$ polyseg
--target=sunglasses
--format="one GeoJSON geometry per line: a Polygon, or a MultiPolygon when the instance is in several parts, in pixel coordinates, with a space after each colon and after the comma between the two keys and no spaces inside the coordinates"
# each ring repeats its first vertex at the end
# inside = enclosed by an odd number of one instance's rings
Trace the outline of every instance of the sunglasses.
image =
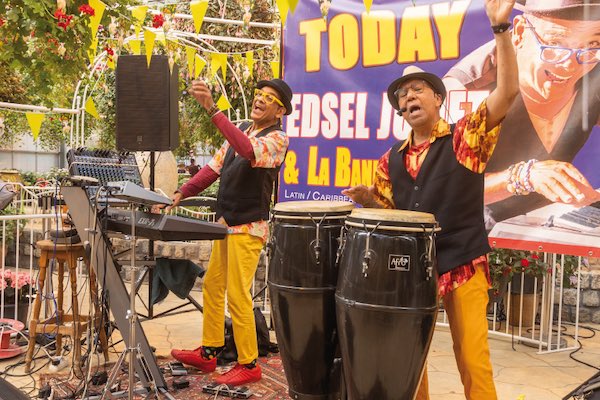
{"type": "Polygon", "coordinates": [[[266,104],[273,104],[274,102],[283,107],[284,107],[284,105],[278,98],[273,95],[255,87],[254,92],[254,97],[256,97],[260,96],[264,100],[266,104]]]}

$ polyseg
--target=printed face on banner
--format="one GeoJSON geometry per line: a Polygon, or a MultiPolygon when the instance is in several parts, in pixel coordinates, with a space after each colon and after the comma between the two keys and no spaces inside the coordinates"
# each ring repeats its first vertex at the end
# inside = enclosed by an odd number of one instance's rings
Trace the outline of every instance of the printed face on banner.
{"type": "MultiPolygon", "coordinates": [[[[284,32],[283,79],[293,88],[292,113],[285,118],[283,127],[290,138],[290,146],[281,174],[279,201],[300,200],[349,200],[340,193],[345,188],[357,185],[373,185],[380,158],[395,142],[405,140],[412,130],[409,122],[417,124],[424,109],[415,109],[414,119],[406,112],[400,117],[388,101],[387,90],[392,81],[401,76],[405,67],[415,65],[442,78],[447,90],[447,96],[439,111],[441,117],[452,124],[476,110],[496,86],[497,61],[494,37],[481,0],[426,0],[374,1],[368,14],[362,0],[333,0],[327,17],[323,18],[317,0],[299,2],[296,12],[288,17],[284,32]]],[[[600,101],[595,95],[600,84],[600,70],[596,48],[600,47],[600,20],[580,21],[560,19],[560,9],[553,14],[553,18],[522,14],[514,10],[512,40],[518,59],[521,94],[502,123],[498,142],[486,168],[486,208],[497,222],[533,211],[552,201],[542,195],[494,197],[494,183],[514,164],[533,159],[544,161],[549,168],[575,168],[584,177],[574,184],[590,193],[600,187],[600,101]]],[[[419,93],[408,89],[406,103],[419,103],[425,94],[434,95],[429,89],[419,93]]]]}
{"type": "Polygon", "coordinates": [[[519,65],[521,88],[524,94],[539,102],[544,102],[565,96],[572,95],[579,80],[586,74],[595,68],[600,59],[600,21],[577,21],[529,15],[521,15],[514,19],[513,41],[515,46],[519,65]]]}

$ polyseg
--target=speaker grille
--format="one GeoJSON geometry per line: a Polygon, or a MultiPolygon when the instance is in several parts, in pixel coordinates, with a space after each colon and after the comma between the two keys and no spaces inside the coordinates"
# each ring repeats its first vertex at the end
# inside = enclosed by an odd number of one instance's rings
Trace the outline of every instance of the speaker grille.
{"type": "Polygon", "coordinates": [[[146,56],[126,55],[118,58],[116,76],[116,130],[117,146],[118,150],[141,151],[165,151],[175,149],[178,145],[178,92],[177,87],[178,67],[174,65],[172,75],[169,69],[167,56],[153,55],[148,69],[146,56]]]}

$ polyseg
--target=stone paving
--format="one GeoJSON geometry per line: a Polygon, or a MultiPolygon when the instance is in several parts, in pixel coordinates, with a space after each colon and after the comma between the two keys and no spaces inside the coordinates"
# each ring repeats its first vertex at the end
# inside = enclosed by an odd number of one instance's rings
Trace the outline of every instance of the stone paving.
{"type": "MultiPolygon", "coordinates": [[[[584,381],[597,372],[593,369],[577,362],[569,357],[569,351],[544,354],[538,354],[538,350],[518,343],[513,344],[509,338],[500,338],[492,337],[490,341],[495,380],[500,400],[559,400],[584,381]]],[[[196,348],[200,343],[202,324],[202,314],[194,308],[194,311],[164,317],[143,322],[143,327],[151,345],[156,347],[156,354],[167,356],[172,347],[185,348],[196,348]]],[[[454,359],[450,334],[446,327],[437,327],[428,360],[431,400],[457,400],[465,398],[462,392],[462,387],[454,359]]],[[[589,339],[580,339],[583,348],[573,356],[600,368],[600,335],[589,339]]],[[[157,313],[182,302],[171,294],[156,310],[157,313]]],[[[8,380],[18,387],[32,384],[31,378],[26,377],[8,377],[8,380]]],[[[0,371],[21,359],[16,358],[0,362],[0,371]]],[[[115,360],[117,352],[122,350],[122,345],[117,345],[110,358],[115,360]]],[[[580,336],[591,336],[592,330],[580,329],[580,336]]],[[[194,297],[200,301],[202,292],[194,291],[194,297]]],[[[19,367],[12,372],[23,375],[23,368],[19,367]]],[[[112,340],[117,341],[120,334],[116,333],[112,340]]],[[[33,376],[47,372],[45,368],[33,376]]],[[[591,325],[594,329],[599,329],[600,325],[591,325]]]]}

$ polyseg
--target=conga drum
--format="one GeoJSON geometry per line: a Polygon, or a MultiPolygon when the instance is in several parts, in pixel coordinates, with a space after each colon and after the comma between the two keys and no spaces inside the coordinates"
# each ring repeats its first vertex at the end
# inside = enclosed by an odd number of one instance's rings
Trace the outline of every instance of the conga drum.
{"type": "Polygon", "coordinates": [[[337,335],[334,297],[338,273],[337,268],[338,250],[345,219],[353,208],[353,204],[348,202],[296,201],[276,204],[274,208],[270,246],[270,256],[268,282],[271,298],[272,316],[283,365],[289,387],[289,394],[293,399],[322,400],[339,399],[341,374],[339,364],[333,362],[339,347],[337,335]]]}
{"type": "Polygon", "coordinates": [[[434,216],[426,213],[396,210],[370,209],[354,209],[345,222],[347,231],[342,248],[336,296],[337,322],[348,400],[412,400],[420,382],[434,328],[437,312],[437,281],[434,236],[437,226],[434,216]]]}

